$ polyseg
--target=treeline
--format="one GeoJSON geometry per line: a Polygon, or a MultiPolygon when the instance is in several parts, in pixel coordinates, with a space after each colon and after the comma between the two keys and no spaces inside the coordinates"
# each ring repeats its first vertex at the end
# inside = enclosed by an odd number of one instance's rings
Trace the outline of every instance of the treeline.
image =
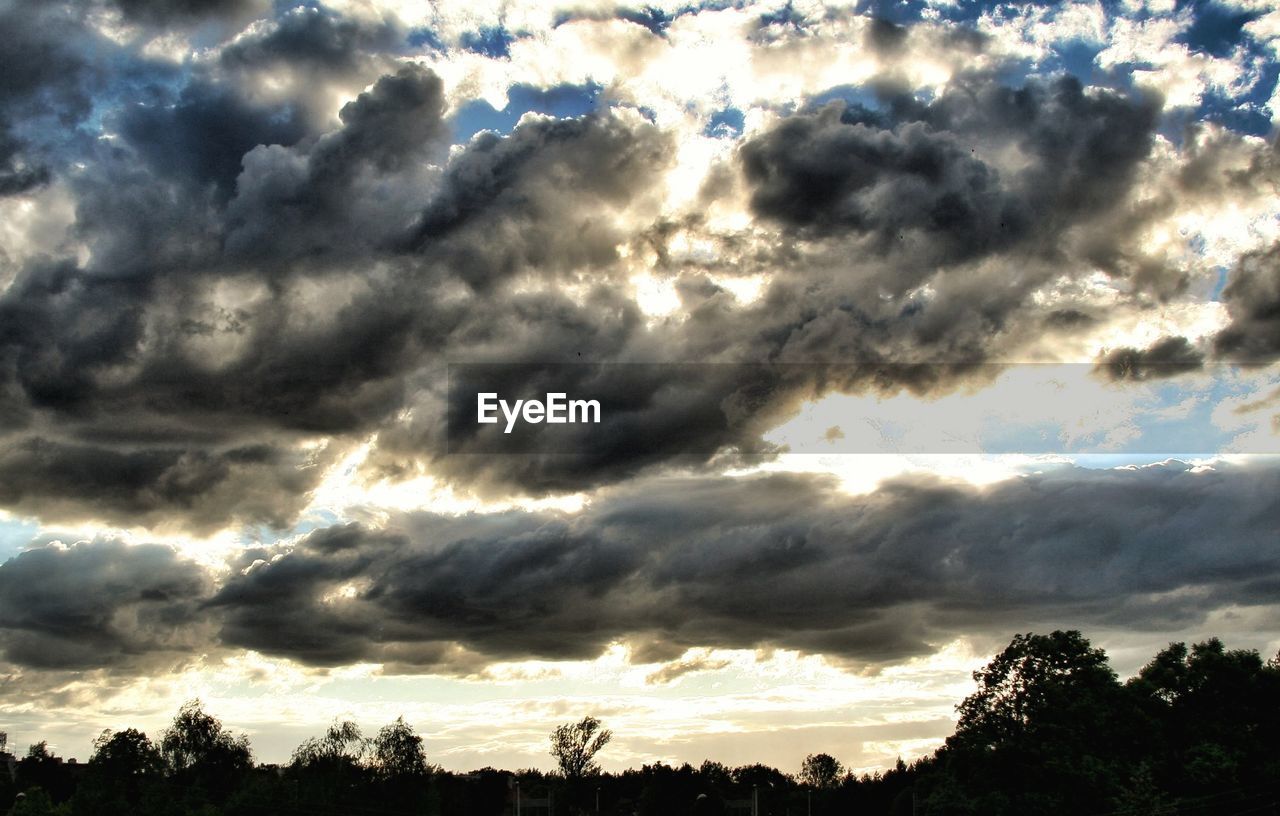
{"type": "Polygon", "coordinates": [[[931,756],[873,775],[852,775],[828,754],[809,755],[796,776],[762,765],[731,768],[708,760],[699,767],[657,764],[613,774],[601,772],[595,758],[612,736],[591,716],[555,729],[550,744],[558,772],[481,770],[463,775],[430,766],[420,737],[400,719],[367,738],[354,723],[335,723],[326,733],[303,743],[284,767],[255,765],[247,739],[233,735],[195,702],[185,705],[156,742],[134,729],[100,735],[89,763],[74,766],[51,756],[43,743],[31,746],[12,777],[0,766],[0,812],[21,816],[261,816],[265,814],[499,816],[520,812],[522,816],[734,814],[868,814],[929,816],[1231,814],[1280,814],[1280,665],[1251,650],[1227,650],[1217,638],[1193,645],[1171,644],[1126,683],[1119,680],[1104,655],[1077,632],[1020,635],[975,677],[979,689],[960,704],[956,732],[931,756]]]}

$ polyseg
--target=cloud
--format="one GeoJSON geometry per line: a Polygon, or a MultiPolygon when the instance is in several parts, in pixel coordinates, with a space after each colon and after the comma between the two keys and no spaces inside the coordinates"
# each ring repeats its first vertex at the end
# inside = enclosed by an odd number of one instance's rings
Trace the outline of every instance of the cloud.
{"type": "Polygon", "coordinates": [[[115,124],[123,138],[156,173],[162,176],[189,176],[196,187],[213,182],[225,196],[233,192],[244,154],[259,144],[293,144],[306,133],[288,108],[257,107],[247,102],[226,88],[207,83],[193,82],[184,87],[173,102],[134,106],[122,112],[115,124]]]}
{"type": "Polygon", "coordinates": [[[305,504],[307,492],[317,485],[327,458],[323,450],[310,451],[265,445],[210,449],[150,446],[130,451],[104,444],[74,444],[57,442],[37,435],[24,435],[0,444],[0,502],[16,511],[36,515],[47,521],[89,519],[123,526],[176,527],[188,532],[212,532],[230,523],[253,524],[287,527],[305,504]]]}
{"type": "Polygon", "coordinates": [[[210,587],[210,578],[203,569],[177,555],[171,548],[155,545],[131,546],[110,539],[81,542],[69,547],[53,544],[25,551],[0,566],[0,647],[7,662],[35,669],[81,670],[111,668],[128,673],[145,673],[152,669],[167,670],[187,660],[207,644],[198,602],[210,587]]]}
{"type": "Polygon", "coordinates": [[[884,111],[834,104],[819,112],[784,118],[776,127],[745,142],[741,155],[755,214],[809,234],[850,233],[867,237],[866,249],[885,254],[902,245],[919,251],[899,253],[920,264],[953,264],[1009,250],[1061,253],[1064,234],[1071,226],[1101,218],[1124,197],[1140,162],[1149,152],[1159,107],[1154,101],[1102,93],[1086,94],[1079,81],[1069,76],[1047,86],[1034,82],[1015,90],[983,77],[957,81],[935,102],[923,106],[907,95],[886,97],[884,111]],[[1011,147],[1021,154],[1020,166],[1003,168],[998,156],[1011,147]]]}
{"type": "Polygon", "coordinates": [[[618,262],[618,248],[630,237],[610,223],[609,214],[629,208],[665,167],[673,142],[654,126],[629,116],[595,114],[568,120],[534,119],[523,124],[507,137],[481,132],[450,162],[440,191],[420,216],[409,244],[474,288],[483,289],[524,272],[554,278],[585,270],[606,270],[618,262]]]}
{"type": "Polygon", "coordinates": [[[31,124],[72,129],[89,113],[92,104],[89,62],[80,47],[88,38],[77,14],[68,14],[40,3],[24,1],[6,5],[0,12],[0,24],[6,33],[0,54],[6,67],[0,80],[0,197],[22,193],[44,184],[52,178],[53,169],[61,163],[52,145],[41,144],[31,124]]]}
{"type": "Polygon", "coordinates": [[[1230,324],[1215,337],[1214,342],[1216,352],[1227,359],[1249,362],[1273,362],[1280,353],[1280,244],[1265,250],[1244,255],[1222,295],[1232,319],[1230,324]]]}
{"type": "Polygon", "coordinates": [[[398,71],[398,57],[405,45],[406,33],[391,14],[346,16],[320,6],[299,6],[249,27],[219,51],[213,72],[235,84],[244,96],[261,104],[273,104],[298,109],[299,117],[321,131],[331,125],[341,101],[356,94],[380,76],[398,71]]]}
{"type": "MultiPolygon", "coordinates": [[[[1056,626],[1182,631],[1224,607],[1272,605],[1280,565],[1270,545],[1280,471],[1270,464],[1193,468],[1174,461],[1143,468],[1100,471],[1066,468],[977,488],[918,476],[900,478],[865,496],[849,497],[825,477],[790,475],[656,479],[608,490],[579,515],[521,512],[453,517],[420,512],[401,515],[382,531],[351,524],[319,530],[289,544],[244,551],[214,587],[192,580],[182,595],[149,593],[152,613],[192,637],[210,635],[209,649],[249,649],[319,667],[382,662],[397,672],[474,673],[495,660],[594,658],[619,641],[647,659],[675,660],[691,648],[782,648],[820,654],[864,668],[926,653],[959,636],[1004,635],[1013,620],[1021,628],[1056,626]]],[[[146,559],[162,558],[166,568],[146,574],[195,576],[195,568],[159,550],[90,542],[71,549],[24,554],[0,567],[1,603],[22,607],[34,564],[64,564],[59,573],[77,602],[113,605],[93,618],[105,622],[136,592],[94,590],[146,559]]],[[[16,615],[10,658],[24,663],[39,662],[19,649],[23,635],[54,613],[16,615]]],[[[66,633],[68,654],[94,655],[104,623],[66,633]]],[[[114,661],[123,638],[138,652],[163,651],[154,639],[112,633],[101,661],[114,661]]],[[[70,602],[51,589],[41,610],[70,602]]]]}
{"type": "Polygon", "coordinates": [[[179,23],[197,23],[209,18],[234,19],[244,20],[265,7],[263,0],[109,0],[108,4],[117,7],[128,21],[164,26],[179,23]]]}
{"type": "Polygon", "coordinates": [[[1203,364],[1203,355],[1183,337],[1171,337],[1162,339],[1147,349],[1122,348],[1111,352],[1100,362],[1100,367],[1111,380],[1131,379],[1136,380],[1175,376],[1180,373],[1197,369],[1203,364]]]}
{"type": "Polygon", "coordinates": [[[730,665],[730,660],[716,659],[704,654],[696,654],[692,656],[666,664],[646,677],[645,683],[655,685],[665,685],[670,684],[689,674],[707,671],[717,671],[730,665]]]}
{"type": "MultiPolygon", "coordinates": [[[[124,9],[130,32],[25,7],[14,28],[18,67],[0,88],[0,146],[10,146],[13,198],[26,199],[45,172],[75,203],[67,240],[16,252],[0,296],[0,462],[35,469],[32,484],[0,495],[23,511],[201,527],[260,519],[286,525],[318,478],[307,450],[340,451],[375,439],[362,473],[372,479],[424,474],[480,494],[579,492],[676,469],[713,472],[763,448],[760,435],[824,393],[908,390],[925,397],[984,382],[980,363],[1067,353],[1095,359],[1099,335],[1164,303],[1187,304],[1208,266],[1152,233],[1177,233],[1177,221],[1247,200],[1252,224],[1268,222],[1269,147],[1203,127],[1181,149],[1162,137],[1159,97],[1086,86],[1072,77],[1007,79],[965,27],[937,22],[898,25],[841,12],[813,21],[729,9],[650,19],[663,37],[628,22],[581,19],[512,42],[511,64],[441,49],[408,60],[406,22],[380,10],[281,9],[236,32],[239,6],[137,3],[124,9]],[[508,134],[485,132],[452,146],[452,118],[494,70],[549,52],[554,38],[618,27],[645,41],[644,50],[614,62],[657,60],[674,72],[703,29],[769,76],[787,72],[788,48],[816,55],[850,37],[875,60],[815,98],[743,97],[727,85],[720,97],[657,102],[620,80],[589,115],[561,119],[529,113],[508,134]],[[764,364],[765,376],[683,377],[676,368],[609,384],[634,406],[600,446],[582,456],[442,457],[447,362],[591,362],[764,364]],[[207,12],[232,28],[211,30],[201,57],[176,64],[150,55],[160,25],[186,25],[207,12]],[[908,69],[924,46],[946,40],[946,62],[965,69],[922,85],[908,69]],[[704,119],[731,101],[744,112],[741,144],[701,136],[704,119]],[[636,288],[641,276],[670,292],[670,312],[650,314],[636,288]],[[46,33],[61,28],[95,48],[58,49],[46,33]],[[759,279],[759,297],[738,298],[726,280],[759,279]],[[767,21],[768,44],[751,39],[767,21]]],[[[1244,321],[1247,277],[1244,272],[1223,297],[1244,321]]],[[[1237,254],[1262,232],[1213,242],[1215,254],[1237,254]]],[[[532,87],[566,78],[555,72],[520,78],[532,87]]],[[[1122,337],[1109,348],[1144,348],[1149,340],[1122,337]]],[[[1160,333],[1199,342],[1184,325],[1160,333]]]]}

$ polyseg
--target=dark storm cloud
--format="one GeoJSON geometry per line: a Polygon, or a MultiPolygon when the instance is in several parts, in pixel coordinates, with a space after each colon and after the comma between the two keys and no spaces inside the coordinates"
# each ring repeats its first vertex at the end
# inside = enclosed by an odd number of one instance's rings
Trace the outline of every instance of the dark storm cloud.
{"type": "MultiPolygon", "coordinates": [[[[421,66],[407,65],[380,79],[341,110],[341,127],[303,144],[253,147],[238,161],[228,139],[211,139],[196,123],[217,120],[244,144],[281,123],[221,90],[192,85],[175,105],[131,112],[124,120],[129,150],[106,146],[96,173],[80,179],[78,225],[93,252],[89,266],[35,259],[0,298],[0,360],[5,363],[4,409],[19,428],[47,415],[57,420],[53,434],[79,441],[162,444],[163,451],[103,450],[101,477],[84,474],[85,484],[110,484],[116,461],[147,460],[117,491],[65,492],[64,510],[79,502],[99,517],[120,517],[136,510],[135,489],[179,516],[193,507],[166,489],[149,489],[144,476],[164,473],[175,456],[206,464],[216,474],[227,450],[297,443],[279,432],[341,434],[367,432],[406,404],[407,379],[450,342],[483,343],[484,333],[517,331],[540,337],[544,347],[577,346],[621,329],[621,339],[640,322],[633,304],[610,295],[616,309],[631,310],[633,319],[612,327],[613,310],[595,313],[560,296],[527,299],[477,298],[436,306],[429,293],[458,270],[471,281],[554,266],[574,268],[614,257],[619,235],[595,223],[602,207],[627,205],[628,191],[647,182],[646,162],[665,161],[657,129],[600,116],[572,122],[533,121],[502,142],[477,139],[452,164],[443,183],[428,162],[442,153],[446,131],[441,81],[421,66]],[[425,203],[436,239],[417,239],[406,256],[406,236],[425,203]],[[189,137],[189,153],[171,150],[149,137],[159,125],[189,137]],[[581,188],[576,199],[556,193],[541,181],[550,172],[564,174],[581,188]],[[464,271],[468,259],[493,251],[509,254],[497,270],[464,271]],[[210,299],[228,286],[248,293],[245,306],[223,305],[210,299]],[[236,162],[242,165],[229,201],[218,191],[236,162]],[[501,229],[511,232],[506,244],[492,239],[501,229]],[[489,180],[465,189],[465,178],[489,180]]],[[[280,481],[281,492],[310,489],[316,473],[280,481]]],[[[51,478],[21,500],[43,495],[54,505],[57,481],[51,478]]],[[[72,448],[51,438],[39,443],[58,456],[72,448]]],[[[494,338],[509,349],[529,347],[522,337],[494,338]]],[[[36,438],[10,439],[16,459],[36,438]]],[[[75,456],[76,472],[91,468],[91,457],[75,456]]],[[[282,501],[282,517],[298,503],[282,501]]]]}
{"type": "Polygon", "coordinates": [[[1280,357],[1280,244],[1263,251],[1248,253],[1242,257],[1222,295],[1232,321],[1215,338],[1215,350],[1221,357],[1242,362],[1271,362],[1280,357]]]}
{"type": "Polygon", "coordinates": [[[386,16],[379,20],[349,18],[320,6],[297,6],[282,13],[268,24],[249,29],[220,51],[217,67],[227,76],[236,80],[249,95],[271,95],[270,87],[287,86],[286,100],[318,128],[328,126],[332,114],[331,106],[335,91],[347,95],[376,80],[379,75],[396,72],[396,58],[404,46],[406,34],[392,17],[386,16]]]}
{"type": "Polygon", "coordinates": [[[213,182],[228,196],[233,190],[244,154],[258,145],[293,144],[306,133],[289,108],[257,107],[246,102],[228,88],[193,81],[182,89],[176,100],[158,99],[154,104],[133,106],[123,112],[115,123],[121,135],[149,167],[162,176],[188,176],[197,184],[213,182]]]}
{"type": "Polygon", "coordinates": [[[1135,380],[1175,376],[1180,373],[1197,369],[1203,365],[1203,354],[1184,337],[1166,337],[1146,349],[1127,347],[1115,350],[1106,355],[1098,367],[1112,380],[1130,379],[1135,380]]]}
{"type": "Polygon", "coordinates": [[[210,603],[223,617],[222,642],[321,665],[398,656],[416,643],[423,670],[451,670],[448,645],[492,659],[596,657],[612,642],[628,641],[653,659],[647,644],[661,643],[667,659],[692,646],[795,648],[867,664],[921,654],[962,633],[1002,632],[1012,615],[1023,625],[1125,626],[1157,631],[1196,624],[1219,606],[1269,604],[1280,561],[1271,544],[1280,500],[1280,472],[1274,466],[1232,467],[1202,473],[1176,462],[1139,469],[1112,471],[1062,470],[979,488],[914,477],[898,479],[867,496],[849,497],[823,478],[796,476],[656,480],[609,491],[578,517],[521,513],[453,518],[416,513],[398,520],[392,533],[347,526],[316,532],[282,554],[251,553],[210,603]]]}
{"type": "MultiPolygon", "coordinates": [[[[910,97],[887,95],[884,112],[834,104],[817,113],[792,116],[742,146],[741,159],[756,214],[808,235],[823,236],[845,233],[866,236],[877,253],[897,252],[920,263],[953,264],[1014,249],[1052,256],[1063,251],[1060,238],[1072,225],[1097,219],[1122,202],[1139,164],[1149,153],[1160,105],[1103,92],[1087,94],[1077,79],[1066,77],[1047,86],[1033,81],[1018,90],[981,77],[959,81],[938,99],[924,106],[910,97]],[[990,154],[1001,147],[1015,148],[1022,153],[1022,167],[1004,169],[990,154]]],[[[1105,248],[1094,250],[1102,262],[1105,248]]]]}
{"type": "Polygon", "coordinates": [[[299,6],[281,17],[273,26],[238,39],[220,53],[222,64],[233,67],[265,67],[278,63],[345,72],[359,68],[363,55],[369,52],[387,52],[396,45],[397,30],[389,21],[373,24],[348,18],[323,8],[299,6]]]}
{"type": "Polygon", "coordinates": [[[42,669],[86,669],[109,668],[138,672],[179,662],[208,644],[200,622],[199,602],[212,584],[204,569],[178,556],[171,548],[155,545],[129,546],[113,540],[98,540],[67,547],[49,545],[25,551],[0,565],[0,650],[6,661],[21,666],[42,669]]]}
{"type": "Polygon", "coordinates": [[[48,182],[51,177],[50,162],[56,163],[55,148],[32,138],[40,127],[72,128],[88,114],[91,106],[87,75],[88,61],[77,47],[87,39],[80,19],[72,10],[28,0],[19,0],[0,7],[0,65],[5,66],[0,73],[0,196],[18,194],[48,182]]]}
{"type": "MultiPolygon", "coordinates": [[[[885,87],[879,109],[802,110],[752,138],[701,203],[747,186],[758,220],[738,234],[714,234],[699,212],[670,216],[653,203],[678,152],[675,136],[620,103],[574,120],[529,117],[505,136],[487,132],[451,149],[446,89],[431,70],[399,60],[405,36],[392,20],[357,20],[320,7],[284,8],[183,67],[163,68],[134,52],[86,67],[80,56],[103,48],[60,49],[55,35],[89,36],[65,6],[20,4],[12,30],[13,70],[0,77],[0,161],[15,192],[52,175],[75,200],[77,257],[26,255],[0,299],[0,460],[39,477],[0,496],[26,512],[207,525],[252,520],[286,523],[319,477],[300,450],[325,435],[335,452],[377,435],[368,475],[429,473],[458,486],[491,493],[587,490],[671,466],[718,468],[735,452],[761,449],[760,433],[807,400],[835,391],[939,393],[982,378],[978,363],[1018,354],[1045,331],[1061,337],[1093,328],[1099,312],[1076,302],[1033,300],[1049,281],[1104,270],[1164,297],[1186,282],[1130,246],[1150,215],[1130,202],[1138,166],[1149,155],[1158,104],[1064,81],[1012,88],[992,77],[963,77],[927,105],[885,87]],[[575,361],[853,364],[840,376],[793,367],[760,379],[726,382],[655,376],[623,384],[635,407],[607,441],[581,457],[443,457],[445,361],[575,361]],[[651,251],[683,304],[682,319],[651,320],[635,303],[626,283],[651,251]],[[40,124],[52,116],[64,125],[100,121],[109,134],[89,134],[76,143],[75,165],[43,161],[61,128],[43,128],[44,143],[2,123],[40,124]],[[708,261],[673,260],[664,243],[682,229],[714,248],[708,261]],[[766,275],[760,300],[741,304],[712,275],[766,275]],[[334,99],[351,99],[333,122],[334,99]],[[665,440],[641,451],[634,439],[665,440]]],[[[235,3],[136,3],[122,5],[129,19],[152,25],[239,18],[235,3]]],[[[1209,196],[1224,174],[1207,148],[1177,192],[1209,196]]],[[[874,22],[867,37],[889,54],[911,31],[874,22]]],[[[790,11],[769,22],[769,31],[787,37],[797,20],[790,11]]]]}
{"type": "Polygon", "coordinates": [[[883,54],[892,54],[901,50],[907,39],[908,31],[906,27],[898,25],[889,20],[882,18],[875,18],[868,27],[866,35],[866,41],[873,49],[883,54]]]}
{"type": "Polygon", "coordinates": [[[198,22],[210,18],[226,18],[241,19],[266,9],[268,3],[264,0],[110,0],[107,4],[118,8],[128,21],[159,25],[198,22]]]}
{"type": "MultiPolygon", "coordinates": [[[[378,661],[399,672],[475,673],[494,660],[594,658],[615,642],[630,643],[636,660],[673,660],[692,647],[796,649],[866,666],[926,653],[960,635],[1004,634],[1008,626],[1123,627],[1161,633],[1196,626],[1223,607],[1274,605],[1280,558],[1273,548],[1274,520],[1280,512],[1280,470],[1269,464],[1197,469],[1172,461],[1151,467],[1098,471],[1064,468],[982,487],[903,476],[862,497],[845,494],[829,478],[797,475],[646,479],[603,493],[580,515],[516,512],[458,516],[405,514],[381,532],[352,524],[318,530],[291,544],[244,550],[218,575],[161,547],[99,541],[33,548],[0,565],[0,648],[17,667],[134,671],[174,659],[174,653],[251,649],[321,667],[378,661]]],[[[715,668],[694,659],[671,672],[715,668]]]]}
{"type": "Polygon", "coordinates": [[[227,449],[146,447],[133,450],[52,441],[36,436],[24,436],[0,442],[0,504],[18,511],[37,514],[46,520],[73,519],[87,516],[125,526],[162,526],[175,514],[181,515],[185,531],[215,530],[229,522],[286,526],[306,502],[306,493],[317,484],[325,459],[265,445],[227,449]]]}
{"type": "Polygon", "coordinates": [[[6,131],[3,125],[0,125],[0,197],[24,192],[47,182],[51,176],[47,167],[41,165],[31,166],[29,157],[24,155],[26,144],[6,131]]]}
{"type": "Polygon", "coordinates": [[[372,88],[341,108],[342,127],[319,138],[314,145],[292,149],[279,146],[258,147],[243,158],[244,171],[237,181],[238,196],[228,204],[225,241],[228,252],[252,260],[276,257],[316,256],[327,252],[350,261],[374,261],[378,242],[399,235],[412,218],[410,194],[421,200],[421,193],[406,188],[419,178],[414,173],[397,182],[395,171],[423,165],[443,148],[443,92],[438,76],[413,63],[379,79],[372,88]]]}
{"type": "Polygon", "coordinates": [[[466,150],[451,162],[440,191],[420,217],[411,246],[448,266],[449,270],[474,287],[483,288],[520,271],[535,271],[545,276],[612,266],[627,236],[612,228],[604,214],[624,209],[667,164],[675,142],[648,123],[638,124],[604,114],[569,120],[536,120],[516,129],[508,138],[484,131],[469,143],[466,150]]]}

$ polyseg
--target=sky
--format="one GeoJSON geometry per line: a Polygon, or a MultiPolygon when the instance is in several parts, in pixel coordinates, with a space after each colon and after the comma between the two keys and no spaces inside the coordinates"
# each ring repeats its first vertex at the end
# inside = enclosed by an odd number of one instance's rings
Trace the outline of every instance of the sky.
{"type": "Polygon", "coordinates": [[[616,735],[599,759],[611,771],[653,762],[768,763],[790,773],[817,751],[866,772],[929,753],[950,733],[974,672],[1018,632],[1081,629],[1126,677],[1169,642],[1221,636],[1229,647],[1280,653],[1280,97],[1280,8],[1256,0],[998,4],[952,0],[835,3],[377,2],[373,0],[0,0],[0,529],[0,728],[19,749],[38,740],[83,761],[101,730],[140,727],[156,737],[184,700],[196,698],[272,763],[340,718],[372,731],[401,715],[424,736],[428,760],[449,769],[553,767],[547,735],[558,724],[594,714],[616,735]],[[604,405],[597,425],[527,428],[515,437],[468,420],[475,381],[515,397],[556,386],[604,405]]]}

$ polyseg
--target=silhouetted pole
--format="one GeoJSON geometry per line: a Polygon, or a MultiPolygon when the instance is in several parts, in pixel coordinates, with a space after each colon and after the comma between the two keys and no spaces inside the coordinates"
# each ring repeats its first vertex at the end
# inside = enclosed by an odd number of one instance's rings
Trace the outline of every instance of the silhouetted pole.
{"type": "Polygon", "coordinates": [[[758,786],[753,784],[752,811],[752,816],[759,816],[758,805],[758,786]]]}
{"type": "Polygon", "coordinates": [[[518,780],[516,782],[516,816],[521,816],[521,801],[520,784],[518,780]]]}

